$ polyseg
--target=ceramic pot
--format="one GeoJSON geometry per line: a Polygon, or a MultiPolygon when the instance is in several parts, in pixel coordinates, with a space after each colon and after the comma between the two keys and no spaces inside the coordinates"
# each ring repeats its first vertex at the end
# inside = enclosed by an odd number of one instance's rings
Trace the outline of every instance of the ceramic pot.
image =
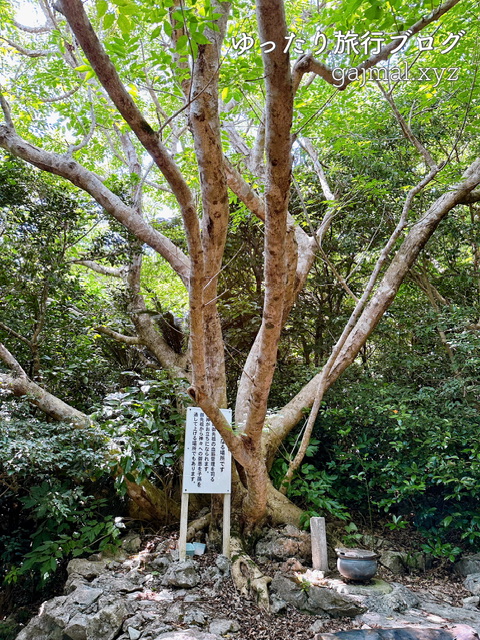
{"type": "Polygon", "coordinates": [[[337,557],[337,568],[340,574],[345,578],[349,580],[365,582],[374,577],[378,567],[377,560],[378,556],[375,552],[361,549],[342,549],[336,549],[337,557]]]}

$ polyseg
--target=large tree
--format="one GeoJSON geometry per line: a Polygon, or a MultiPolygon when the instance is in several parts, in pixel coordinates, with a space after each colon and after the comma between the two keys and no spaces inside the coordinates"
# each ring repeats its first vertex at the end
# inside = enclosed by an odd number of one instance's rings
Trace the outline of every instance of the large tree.
{"type": "MultiPolygon", "coordinates": [[[[295,521],[300,513],[270,482],[268,472],[279,444],[301,420],[306,408],[312,407],[301,444],[286,476],[287,484],[303,457],[323,395],[355,359],[399,291],[399,287],[439,224],[455,207],[479,201],[480,166],[475,122],[476,104],[475,11],[469,0],[412,4],[398,0],[384,5],[354,0],[316,5],[299,1],[287,10],[282,0],[258,0],[255,11],[246,3],[168,0],[162,2],[57,0],[34,3],[44,21],[36,26],[25,25],[6,0],[0,4],[2,23],[2,108],[5,121],[0,126],[0,147],[40,169],[60,176],[88,194],[134,238],[128,261],[121,269],[85,258],[77,264],[125,281],[133,327],[132,336],[104,327],[99,329],[117,341],[144,346],[173,375],[190,379],[189,396],[208,414],[234,456],[238,468],[237,498],[248,528],[258,525],[268,513],[276,520],[295,521]],[[352,302],[350,316],[319,373],[273,416],[267,410],[282,332],[317,259],[325,261],[352,302]],[[219,409],[227,405],[225,350],[219,301],[224,292],[219,289],[231,212],[241,206],[263,223],[264,251],[256,272],[262,307],[257,330],[236,388],[234,430],[230,428],[219,409]],[[152,320],[141,288],[142,248],[145,244],[159,254],[180,278],[189,293],[189,353],[174,349],[152,320]],[[352,257],[359,264],[368,253],[372,272],[351,287],[324,248],[331,229],[362,212],[371,220],[361,254],[352,257]],[[183,223],[186,251],[159,230],[157,208],[179,211],[183,223]],[[313,214],[307,198],[308,182],[294,180],[295,204],[291,205],[292,176],[308,171],[324,193],[313,214]],[[387,165],[389,150],[402,135],[409,145],[402,174],[387,165]],[[367,193],[373,182],[383,195],[373,208],[367,193]],[[113,185],[123,176],[130,186],[119,196],[113,185]],[[359,204],[357,194],[361,185],[364,196],[359,204]],[[377,145],[374,130],[383,131],[377,145]]],[[[32,381],[7,346],[0,345],[0,358],[11,372],[0,374],[1,385],[29,398],[46,413],[86,425],[89,419],[32,381]]]]}

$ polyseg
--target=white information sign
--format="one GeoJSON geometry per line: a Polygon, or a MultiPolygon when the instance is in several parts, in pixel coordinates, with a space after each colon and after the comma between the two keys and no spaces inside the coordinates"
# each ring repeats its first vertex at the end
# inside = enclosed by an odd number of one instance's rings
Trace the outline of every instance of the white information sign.
{"type": "MultiPolygon", "coordinates": [[[[213,426],[207,415],[200,408],[189,407],[187,411],[183,480],[183,493],[226,494],[231,492],[231,455],[223,439],[213,426]]],[[[231,425],[232,413],[230,409],[221,411],[231,425]]]]}

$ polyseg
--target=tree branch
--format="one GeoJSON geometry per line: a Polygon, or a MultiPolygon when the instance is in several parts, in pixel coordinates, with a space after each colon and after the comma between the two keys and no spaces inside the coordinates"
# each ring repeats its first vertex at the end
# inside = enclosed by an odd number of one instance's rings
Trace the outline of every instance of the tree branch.
{"type": "Polygon", "coordinates": [[[67,421],[71,422],[80,427],[88,427],[90,424],[90,419],[83,413],[75,409],[58,398],[45,390],[29,378],[19,363],[3,344],[0,343],[0,360],[13,371],[13,375],[0,374],[0,387],[10,391],[17,396],[26,396],[28,401],[45,413],[58,420],[67,421]]]}
{"type": "Polygon", "coordinates": [[[9,327],[2,322],[0,322],[0,329],[2,329],[14,337],[28,345],[30,348],[31,344],[31,340],[30,340],[26,338],[9,327]]]}
{"type": "Polygon", "coordinates": [[[436,169],[437,164],[429,152],[413,133],[411,129],[399,111],[393,99],[391,91],[387,92],[381,83],[377,79],[376,83],[386,100],[389,104],[401,128],[404,135],[424,158],[426,164],[432,169],[436,169]]]}
{"type": "MultiPolygon", "coordinates": [[[[363,74],[364,72],[373,67],[383,60],[387,60],[398,45],[395,41],[393,41],[385,46],[377,53],[355,67],[357,74],[348,74],[353,77],[344,78],[341,83],[333,75],[332,69],[328,67],[324,64],[314,59],[312,54],[308,53],[300,58],[294,66],[294,86],[295,92],[298,87],[304,74],[310,72],[315,73],[341,91],[345,90],[348,86],[363,74]]],[[[400,35],[408,35],[406,42],[414,35],[418,33],[427,26],[438,19],[460,2],[460,0],[448,0],[441,5],[427,16],[422,18],[406,31],[400,35]]]]}
{"type": "Polygon", "coordinates": [[[26,142],[8,126],[0,125],[0,146],[9,151],[14,155],[45,171],[62,176],[91,195],[105,210],[127,228],[138,238],[150,246],[165,258],[187,285],[189,277],[189,259],[170,240],[151,227],[130,207],[124,204],[122,200],[108,189],[94,173],[88,170],[74,160],[61,155],[45,151],[26,142]]]}
{"type": "Polygon", "coordinates": [[[88,268],[100,274],[119,278],[123,278],[126,274],[127,268],[125,267],[120,268],[112,267],[100,264],[94,261],[88,260],[79,259],[75,260],[71,260],[69,263],[83,266],[88,268]]]}
{"type": "Polygon", "coordinates": [[[0,40],[4,41],[14,49],[21,54],[28,57],[32,58],[45,57],[52,54],[56,54],[58,52],[55,50],[30,50],[25,48],[6,37],[0,35],[0,40]]]}
{"type": "MultiPolygon", "coordinates": [[[[463,202],[468,195],[480,184],[480,159],[478,159],[463,173],[463,181],[435,201],[428,210],[411,229],[393,259],[377,289],[348,335],[329,373],[324,390],[330,387],[353,361],[368,338],[375,328],[394,299],[399,288],[409,270],[414,263],[420,252],[439,224],[455,206],[463,202]]],[[[269,421],[270,432],[267,437],[268,456],[271,460],[280,443],[302,416],[305,407],[309,407],[314,403],[317,393],[322,388],[323,370],[309,382],[279,413],[269,421]]]]}
{"type": "Polygon", "coordinates": [[[137,345],[141,344],[141,339],[137,336],[128,336],[120,333],[108,327],[104,326],[98,326],[94,329],[99,333],[105,335],[114,339],[115,341],[130,345],[137,345]]]}

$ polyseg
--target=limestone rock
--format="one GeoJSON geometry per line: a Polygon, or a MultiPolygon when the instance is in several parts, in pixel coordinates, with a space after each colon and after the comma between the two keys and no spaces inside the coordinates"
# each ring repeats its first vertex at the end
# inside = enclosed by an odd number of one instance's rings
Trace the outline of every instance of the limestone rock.
{"type": "Polygon", "coordinates": [[[75,558],[68,563],[67,568],[67,572],[69,576],[74,574],[82,576],[88,580],[91,580],[97,577],[106,571],[106,561],[96,561],[92,562],[88,560],[84,559],[75,558]]]}
{"type": "Polygon", "coordinates": [[[406,569],[402,553],[397,551],[390,550],[386,550],[381,553],[380,562],[384,567],[390,570],[393,574],[398,575],[402,575],[406,573],[406,569]]]}
{"type": "Polygon", "coordinates": [[[464,608],[478,611],[478,607],[480,600],[479,596],[470,596],[472,597],[463,598],[462,603],[463,601],[463,606],[464,608]]]}
{"type": "Polygon", "coordinates": [[[231,563],[230,559],[223,555],[218,555],[215,561],[216,566],[220,571],[223,575],[228,576],[230,572],[231,563]]]}
{"type": "Polygon", "coordinates": [[[304,610],[310,613],[317,614],[327,614],[334,618],[345,617],[354,617],[365,612],[367,610],[360,605],[351,597],[341,594],[334,590],[326,587],[311,586],[308,591],[308,595],[306,604],[304,610]]]}
{"type": "Polygon", "coordinates": [[[110,605],[101,608],[94,616],[89,619],[87,630],[87,640],[114,640],[118,635],[122,626],[124,618],[128,616],[129,612],[124,601],[117,601],[110,605]]]}
{"type": "Polygon", "coordinates": [[[283,531],[271,530],[266,537],[260,540],[256,546],[256,552],[257,556],[262,556],[274,559],[285,560],[292,557],[307,559],[311,559],[311,540],[309,534],[301,531],[289,524],[283,531]]]}
{"type": "Polygon", "coordinates": [[[472,595],[476,596],[480,595],[480,573],[473,573],[468,575],[463,583],[466,589],[472,593],[472,595]]]}
{"type": "Polygon", "coordinates": [[[72,640],[87,640],[87,633],[88,619],[86,615],[78,613],[69,622],[65,628],[64,631],[65,636],[72,640]]]}
{"type": "Polygon", "coordinates": [[[460,575],[467,576],[471,574],[480,573],[480,553],[465,556],[460,560],[456,562],[453,566],[454,571],[460,575]]]}
{"type": "Polygon", "coordinates": [[[286,602],[276,594],[272,593],[270,596],[270,609],[271,613],[276,614],[286,609],[287,605],[287,602],[286,602]]]}
{"type": "Polygon", "coordinates": [[[305,591],[301,589],[299,585],[279,572],[274,577],[270,585],[270,588],[273,593],[284,602],[289,604],[300,610],[304,610],[307,599],[307,595],[305,591]]]}
{"type": "Polygon", "coordinates": [[[162,586],[171,586],[183,588],[192,588],[199,584],[200,579],[195,567],[193,560],[189,559],[184,561],[172,563],[167,570],[162,581],[162,586]]]}
{"type": "Polygon", "coordinates": [[[234,633],[239,630],[239,626],[237,622],[233,620],[227,619],[215,619],[209,624],[209,629],[210,633],[219,635],[223,636],[229,633],[234,633]]]}
{"type": "Polygon", "coordinates": [[[82,605],[87,606],[92,604],[102,595],[103,591],[100,589],[93,588],[86,585],[81,585],[76,588],[70,595],[68,599],[71,602],[82,605]]]}
{"type": "Polygon", "coordinates": [[[333,589],[311,585],[307,588],[302,587],[293,580],[277,572],[270,586],[271,590],[278,598],[300,610],[314,614],[327,614],[332,617],[353,617],[364,612],[366,610],[356,602],[357,601],[350,597],[339,593],[333,589]]]}
{"type": "Polygon", "coordinates": [[[141,635],[141,631],[133,627],[129,626],[127,629],[128,637],[129,635],[129,640],[137,640],[139,639],[141,635]]]}
{"type": "Polygon", "coordinates": [[[141,548],[142,544],[141,538],[139,535],[132,533],[126,535],[123,539],[121,543],[121,548],[127,553],[133,554],[138,552],[141,548]]]}
{"type": "Polygon", "coordinates": [[[394,583],[392,592],[388,594],[380,596],[373,596],[366,599],[365,604],[369,610],[385,615],[391,615],[395,612],[402,612],[419,604],[419,597],[406,587],[402,585],[394,583]]]}

